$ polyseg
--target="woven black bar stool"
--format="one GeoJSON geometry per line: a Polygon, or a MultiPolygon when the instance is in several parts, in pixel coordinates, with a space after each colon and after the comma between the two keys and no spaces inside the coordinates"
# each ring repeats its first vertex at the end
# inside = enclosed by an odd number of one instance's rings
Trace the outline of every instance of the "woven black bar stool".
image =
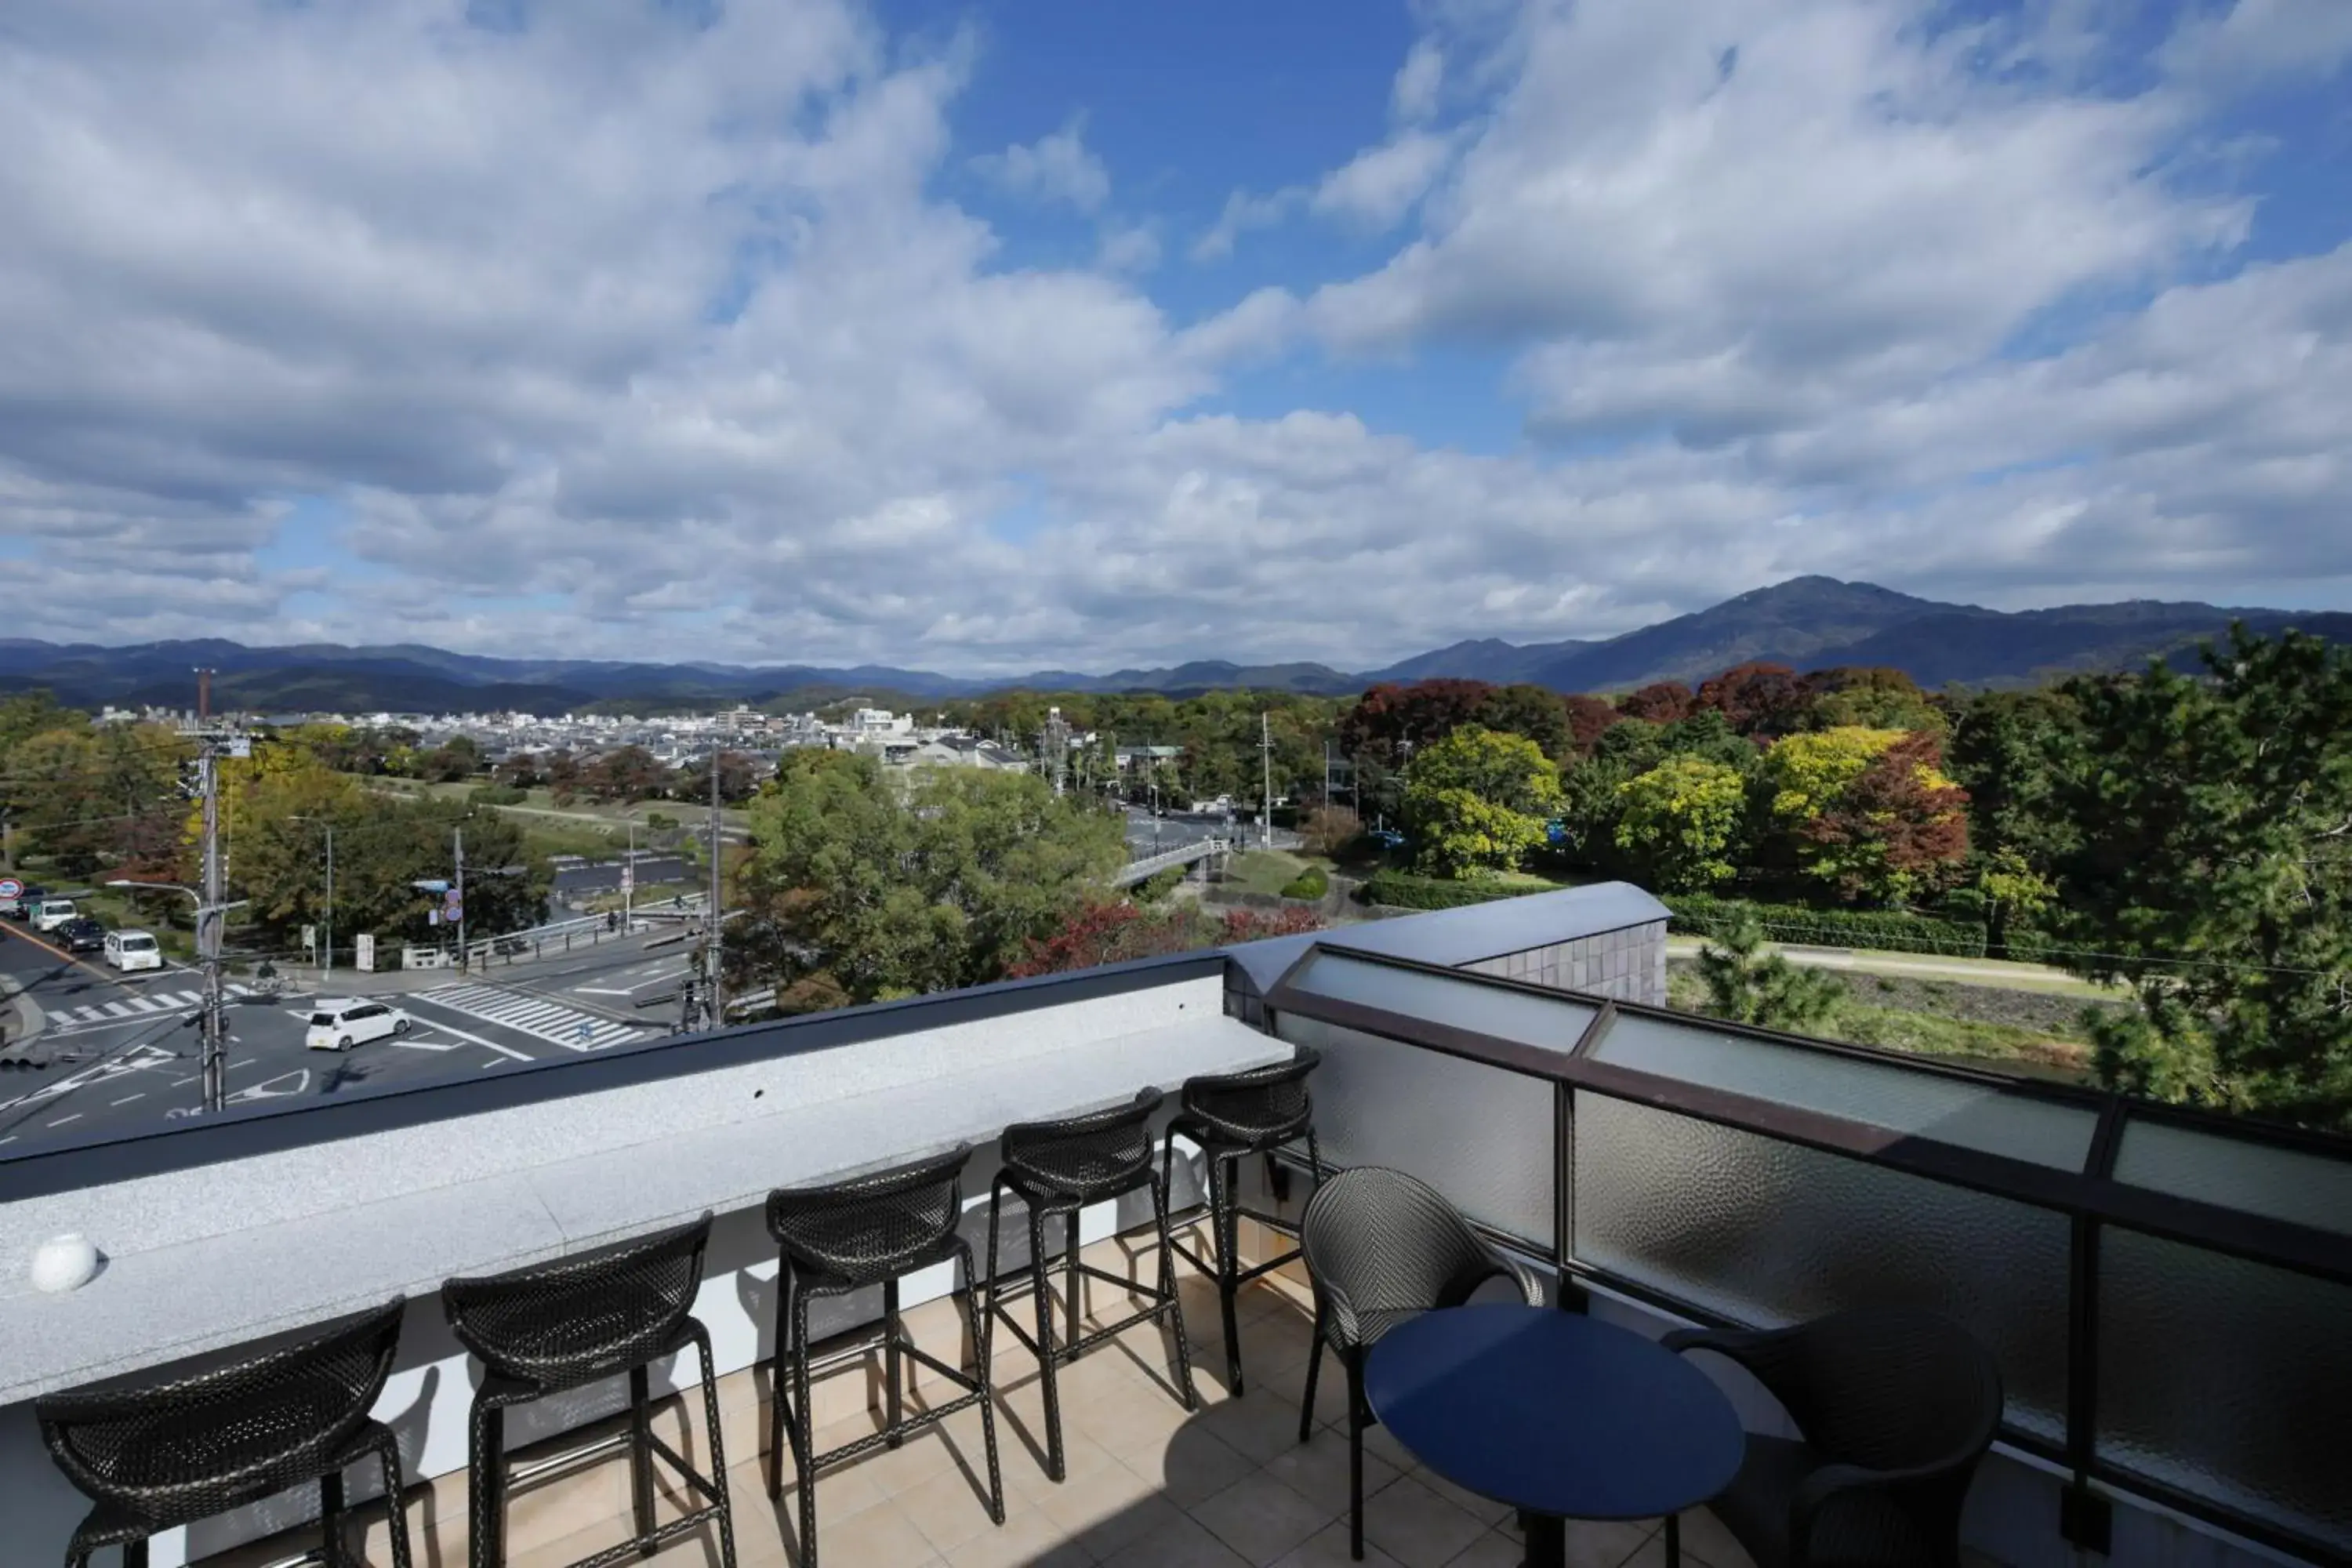
{"type": "Polygon", "coordinates": [[[999,1526],[1005,1518],[994,1421],[987,1334],[971,1250],[956,1230],[962,1211],[961,1176],[971,1149],[963,1144],[922,1161],[819,1186],[777,1190],[769,1196],[766,1220],[781,1249],[768,1479],[770,1497],[781,1494],[783,1442],[788,1436],[798,1478],[802,1568],[814,1568],[817,1559],[814,1481],[822,1468],[884,1447],[898,1448],[906,1436],[975,1404],[980,1406],[989,1479],[988,1512],[999,1526]],[[809,1306],[814,1298],[843,1295],[879,1282],[883,1289],[882,1333],[857,1348],[859,1353],[884,1351],[887,1386],[887,1429],[818,1454],[814,1448],[810,1381],[809,1306]],[[977,1370],[970,1374],[938,1360],[906,1340],[899,1320],[899,1280],[908,1273],[943,1262],[961,1264],[967,1327],[977,1356],[977,1370]],[[902,1403],[902,1356],[914,1358],[965,1392],[908,1418],[902,1403]]]}
{"type": "Polygon", "coordinates": [[[228,1355],[184,1362],[39,1399],[35,1409],[45,1443],[67,1479],[96,1502],[67,1548],[68,1568],[82,1568],[99,1549],[120,1545],[126,1568],[146,1568],[148,1538],[167,1529],[215,1516],[315,1479],[321,1487],[322,1560],[336,1568],[344,1563],[342,1471],[371,1457],[381,1466],[393,1560],[397,1568],[410,1564],[397,1444],[392,1430],[368,1415],[389,1376],[404,1305],[398,1298],[380,1308],[336,1321],[291,1341],[265,1342],[228,1355]]]}
{"type": "Polygon", "coordinates": [[[1205,1259],[1179,1238],[1175,1249],[1218,1285],[1231,1391],[1238,1396],[1244,1389],[1237,1332],[1235,1299],[1241,1287],[1301,1256],[1297,1248],[1242,1269],[1236,1246],[1239,1218],[1297,1235],[1296,1224],[1241,1205],[1234,1191],[1241,1160],[1251,1153],[1270,1156],[1285,1146],[1304,1140],[1312,1182],[1319,1187],[1322,1173],[1306,1079],[1321,1060],[1318,1052],[1300,1046],[1290,1061],[1240,1073],[1197,1076],[1186,1081],[1181,1092],[1181,1110],[1169,1125],[1161,1180],[1171,1193],[1176,1139],[1181,1135],[1202,1149],[1207,1173],[1213,1257],[1205,1259]]]}
{"type": "Polygon", "coordinates": [[[630,1426],[623,1440],[629,1451],[636,1535],[573,1566],[601,1568],[634,1555],[650,1555],[662,1543],[716,1520],[723,1568],[735,1568],[734,1546],[711,1347],[706,1329],[689,1314],[700,1280],[711,1215],[637,1239],[497,1276],[449,1279],[442,1288],[445,1310],[457,1337],[486,1367],[474,1398],[469,1429],[470,1568],[496,1568],[504,1559],[505,1505],[511,1479],[503,1447],[506,1408],[624,1373],[629,1377],[630,1426]],[[648,1366],[690,1345],[697,1347],[710,1450],[710,1477],[705,1478],[652,1431],[648,1366]],[[706,1504],[659,1527],[655,1524],[653,1457],[658,1453],[706,1504]]]}
{"type": "Polygon", "coordinates": [[[1003,1165],[992,1184],[988,1258],[989,1311],[1039,1357],[1047,1428],[1047,1474],[1058,1483],[1066,1475],[1055,1375],[1057,1368],[1094,1345],[1138,1324],[1168,1317],[1173,1324],[1178,1394],[1186,1410],[1197,1408],[1171,1247],[1166,1185],[1153,1164],[1150,1118],[1165,1098],[1160,1090],[1148,1089],[1125,1106],[1066,1120],[1011,1125],[1000,1136],[1003,1165]],[[1160,1246],[1160,1281],[1156,1291],[1080,1260],[1077,1233],[1082,1208],[1149,1188],[1160,1246]],[[1008,1190],[1022,1199],[1028,1210],[1037,1330],[1034,1340],[1004,1306],[997,1272],[1000,1207],[1008,1190]],[[1080,1279],[1086,1275],[1150,1298],[1151,1304],[1118,1322],[1088,1334],[1080,1333],[1080,1279]],[[1069,1335],[1059,1348],[1054,1343],[1053,1299],[1045,1241],[1046,1221],[1063,1219],[1069,1335]]]}

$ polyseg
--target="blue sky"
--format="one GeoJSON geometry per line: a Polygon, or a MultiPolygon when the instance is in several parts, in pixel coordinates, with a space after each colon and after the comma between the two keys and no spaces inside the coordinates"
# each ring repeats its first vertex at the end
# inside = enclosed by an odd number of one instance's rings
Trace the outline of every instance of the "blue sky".
{"type": "Polygon", "coordinates": [[[2009,607],[2137,596],[2352,608],[2352,7],[2335,1],[1474,0],[1151,7],[890,0],[417,0],[416,4],[21,0],[5,37],[1,253],[0,544],[29,636],[425,641],[490,652],[912,664],[979,672],[1245,656],[1370,666],[1459,637],[1601,637],[1808,571],[2009,607]]]}

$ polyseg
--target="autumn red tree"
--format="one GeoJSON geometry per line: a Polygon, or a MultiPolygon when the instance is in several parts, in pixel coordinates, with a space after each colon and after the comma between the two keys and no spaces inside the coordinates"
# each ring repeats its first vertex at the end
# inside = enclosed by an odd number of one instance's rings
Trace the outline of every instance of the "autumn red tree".
{"type": "Polygon", "coordinates": [[[1617,710],[1622,717],[1659,723],[1675,722],[1688,716],[1695,708],[1694,693],[1681,683],[1670,680],[1650,683],[1621,698],[1616,705],[1617,710]]]}
{"type": "Polygon", "coordinates": [[[1496,690],[1485,681],[1444,678],[1405,684],[1383,682],[1370,689],[1339,721],[1339,738],[1342,752],[1350,757],[1368,756],[1387,767],[1400,766],[1409,746],[1416,750],[1443,739],[1463,725],[1476,720],[1496,690]]]}
{"type": "Polygon", "coordinates": [[[1602,733],[1627,717],[1603,700],[1585,694],[1571,694],[1561,699],[1569,728],[1571,746],[1579,752],[1589,752],[1602,733]]]}
{"type": "Polygon", "coordinates": [[[1097,901],[1079,906],[1050,936],[1030,940],[1021,959],[1007,971],[1009,978],[1023,978],[1082,970],[1101,965],[1319,930],[1322,923],[1311,910],[1289,908],[1269,911],[1234,909],[1214,917],[1195,903],[1150,911],[1125,901],[1097,901]]]}
{"type": "Polygon", "coordinates": [[[1865,771],[1847,784],[1832,803],[1800,826],[1798,835],[1811,847],[1811,861],[1844,896],[1888,901],[1946,887],[1958,876],[1968,853],[1967,793],[1943,773],[1939,737],[1931,731],[1911,732],[1879,754],[1865,771]]]}
{"type": "Polygon", "coordinates": [[[1745,735],[1780,735],[1799,728],[1814,695],[1805,681],[1786,665],[1752,660],[1734,667],[1701,684],[1696,694],[1695,707],[1719,710],[1735,730],[1745,735]]]}

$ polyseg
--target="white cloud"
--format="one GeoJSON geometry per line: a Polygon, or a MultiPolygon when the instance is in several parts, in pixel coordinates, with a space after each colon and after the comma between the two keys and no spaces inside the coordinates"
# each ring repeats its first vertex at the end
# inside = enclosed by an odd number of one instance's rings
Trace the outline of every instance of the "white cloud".
{"type": "Polygon", "coordinates": [[[1148,272],[1156,267],[1160,259],[1161,248],[1157,230],[1149,223],[1110,227],[1102,236],[1097,255],[1097,267],[1114,272],[1148,272]]]}
{"type": "Polygon", "coordinates": [[[1376,147],[1368,150],[1326,177],[1317,188],[1309,205],[1318,215],[1337,216],[1379,231],[1393,226],[1418,203],[1444,168],[1454,151],[1450,137],[1410,130],[1376,147]]]}
{"type": "MultiPolygon", "coordinates": [[[[2352,439],[2352,251],[2234,268],[2248,202],[2164,178],[2221,88],[2176,66],[2126,92],[2093,68],[2117,46],[2073,10],[1969,36],[1923,27],[1924,8],[1830,0],[1451,2],[1396,76],[1391,132],[1316,184],[1234,196],[1196,255],[1301,211],[1411,226],[1388,259],[1355,279],[1297,279],[1179,322],[1143,290],[1162,220],[1118,213],[1079,125],[995,156],[992,176],[1098,215],[1090,267],[1014,267],[993,230],[937,193],[962,159],[948,115],[979,57],[961,41],[911,56],[846,0],[740,0],[709,16],[624,1],[543,9],[520,34],[469,30],[461,2],[15,0],[0,68],[0,543],[21,636],[415,639],[502,652],[893,663],[993,670],[1312,656],[1359,668],[1465,635],[1601,636],[1804,570],[2011,604],[2135,594],[2227,597],[2233,584],[2298,582],[2313,595],[2352,594],[2341,506],[2352,439]],[[1298,355],[1466,344],[1500,351],[1533,438],[1505,458],[1426,446],[1334,405],[1253,419],[1201,411],[1220,392],[1263,409],[1298,355]],[[335,515],[339,550],[283,547],[335,515]]],[[[2237,82],[2326,68],[2261,41],[2300,14],[2247,4],[2215,22],[2237,82]]]]}
{"type": "Polygon", "coordinates": [[[1415,42],[1394,79],[1391,94],[1391,113],[1398,121],[1412,124],[1427,120],[1436,113],[1444,74],[1444,52],[1434,38],[1424,37],[1415,42]]]}
{"type": "Polygon", "coordinates": [[[1270,227],[1281,222],[1306,199],[1307,193],[1299,189],[1286,189],[1262,195],[1240,190],[1231,192],[1216,223],[1196,240],[1190,252],[1195,261],[1221,260],[1231,256],[1240,235],[1253,229],[1270,227]]]}
{"type": "Polygon", "coordinates": [[[1083,144],[1083,119],[1074,119],[1060,130],[1029,144],[1013,144],[1001,153],[973,159],[975,168],[1013,195],[1031,200],[1065,202],[1083,211],[1093,212],[1108,199],[1111,186],[1108,174],[1101,160],[1083,144]]]}

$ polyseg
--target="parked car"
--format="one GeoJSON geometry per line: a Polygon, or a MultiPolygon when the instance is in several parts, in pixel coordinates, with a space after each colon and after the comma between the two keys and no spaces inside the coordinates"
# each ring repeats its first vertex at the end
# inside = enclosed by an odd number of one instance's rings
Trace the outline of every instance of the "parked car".
{"type": "Polygon", "coordinates": [[[51,898],[44,900],[34,907],[32,923],[35,929],[44,933],[54,932],[70,921],[79,917],[80,912],[71,899],[51,898]]]}
{"type": "Polygon", "coordinates": [[[59,946],[71,953],[99,952],[104,950],[109,933],[103,924],[95,918],[85,915],[71,919],[57,929],[55,935],[59,946]]]}
{"type": "Polygon", "coordinates": [[[46,889],[37,884],[25,883],[20,893],[0,900],[0,914],[21,921],[27,919],[33,907],[46,893],[46,889]]]}
{"type": "Polygon", "coordinates": [[[155,938],[151,932],[135,930],[126,930],[107,933],[104,941],[105,963],[118,971],[160,970],[163,966],[162,952],[155,938]]]}
{"type": "Polygon", "coordinates": [[[347,1050],[358,1044],[406,1034],[414,1022],[404,1011],[386,1004],[363,998],[325,1000],[317,1004],[310,1014],[305,1037],[306,1047],[312,1049],[347,1050]]]}

